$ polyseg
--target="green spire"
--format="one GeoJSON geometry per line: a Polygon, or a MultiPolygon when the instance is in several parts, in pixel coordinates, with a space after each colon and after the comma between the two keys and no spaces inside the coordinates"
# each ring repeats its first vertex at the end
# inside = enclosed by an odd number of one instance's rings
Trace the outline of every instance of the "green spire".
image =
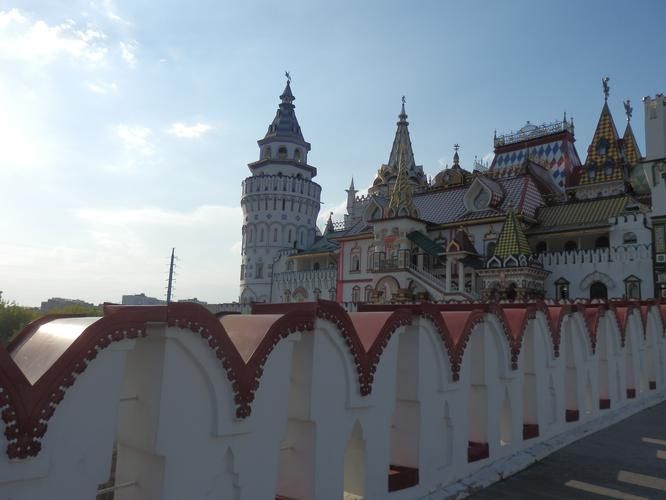
{"type": "Polygon", "coordinates": [[[513,207],[509,207],[507,211],[505,221],[498,239],[493,255],[501,259],[507,258],[512,255],[530,255],[532,252],[528,242],[522,225],[517,219],[513,207]]]}

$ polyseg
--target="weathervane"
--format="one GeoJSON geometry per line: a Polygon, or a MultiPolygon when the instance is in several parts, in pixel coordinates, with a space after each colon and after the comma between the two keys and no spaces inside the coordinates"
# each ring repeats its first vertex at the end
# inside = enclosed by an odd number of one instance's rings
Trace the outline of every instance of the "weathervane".
{"type": "Polygon", "coordinates": [[[459,144],[455,143],[453,147],[454,147],[455,152],[458,152],[459,148],[460,148],[459,144]]]}
{"type": "Polygon", "coordinates": [[[291,81],[290,71],[289,73],[289,71],[285,71],[285,75],[287,79],[288,83],[292,82],[291,81]]]}
{"type": "Polygon", "coordinates": [[[607,101],[609,94],[610,89],[608,84],[609,80],[609,77],[605,77],[603,78],[602,79],[603,91],[605,96],[605,100],[607,101]]]}
{"type": "Polygon", "coordinates": [[[624,102],[624,106],[627,119],[628,123],[631,120],[633,112],[633,107],[632,107],[629,99],[625,101],[624,102]]]}
{"type": "Polygon", "coordinates": [[[406,101],[406,99],[404,95],[403,94],[401,101],[402,99],[402,104],[404,105],[406,101]]]}

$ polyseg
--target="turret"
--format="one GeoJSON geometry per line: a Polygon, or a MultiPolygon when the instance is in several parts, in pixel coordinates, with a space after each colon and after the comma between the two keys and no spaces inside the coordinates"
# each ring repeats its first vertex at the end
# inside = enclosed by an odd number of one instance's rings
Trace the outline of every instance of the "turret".
{"type": "Polygon", "coordinates": [[[301,129],[295,114],[294,98],[288,78],[277,112],[264,137],[258,141],[260,159],[248,165],[252,175],[243,181],[241,203],[243,212],[241,282],[241,302],[246,304],[253,302],[266,302],[270,301],[272,266],[281,252],[306,249],[313,244],[316,234],[316,223],[320,207],[321,186],[311,180],[317,172],[315,167],[308,165],[307,160],[310,144],[304,140],[301,129]]]}

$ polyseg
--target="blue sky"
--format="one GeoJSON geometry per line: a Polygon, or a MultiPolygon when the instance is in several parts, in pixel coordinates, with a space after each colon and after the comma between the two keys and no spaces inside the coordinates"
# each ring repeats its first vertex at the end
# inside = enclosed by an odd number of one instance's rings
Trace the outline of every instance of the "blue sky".
{"type": "Polygon", "coordinates": [[[635,109],[633,123],[640,146],[644,150],[641,97],[666,91],[664,2],[562,1],[432,1],[276,2],[78,0],[0,2],[0,287],[5,297],[32,306],[51,296],[117,301],[124,292],[163,296],[170,247],[175,246],[180,257],[175,298],[198,298],[214,302],[237,299],[240,255],[240,181],[249,174],[246,165],[258,158],[257,142],[274,116],[286,69],[292,73],[297,115],[306,138],[312,145],[309,162],[317,167],[323,189],[321,214],[339,210],[352,174],[358,187],[369,186],[378,167],[388,159],[402,94],[406,96],[415,159],[433,177],[452,156],[452,144],[459,143],[463,168],[492,152],[492,134],[519,129],[528,119],[537,124],[560,119],[565,110],[575,120],[578,152],[583,159],[603,102],[600,79],[607,74],[611,79],[610,106],[621,134],[624,128],[622,99],[631,99],[635,109]]]}

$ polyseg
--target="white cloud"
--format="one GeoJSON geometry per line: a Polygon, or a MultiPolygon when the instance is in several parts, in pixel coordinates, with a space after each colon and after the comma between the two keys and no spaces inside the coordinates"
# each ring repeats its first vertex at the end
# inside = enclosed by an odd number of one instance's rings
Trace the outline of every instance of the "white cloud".
{"type": "Polygon", "coordinates": [[[233,220],[239,227],[242,222],[242,211],[240,207],[231,207],[216,205],[203,205],[190,212],[180,212],[157,208],[127,209],[112,210],[89,208],[77,210],[75,213],[79,218],[93,222],[98,225],[117,226],[144,225],[181,226],[189,227],[193,226],[216,225],[223,221],[233,220]]]}
{"type": "Polygon", "coordinates": [[[125,146],[128,150],[135,151],[147,156],[154,154],[155,148],[151,141],[152,132],[149,128],[140,126],[127,125],[123,124],[116,127],[116,133],[125,146]]]}
{"type": "Polygon", "coordinates": [[[130,67],[134,67],[137,61],[135,52],[136,52],[138,46],[136,42],[128,41],[130,42],[125,42],[121,41],[119,44],[121,52],[121,56],[127,63],[130,67]]]}
{"type": "Polygon", "coordinates": [[[9,59],[19,59],[43,64],[51,62],[59,56],[68,56],[91,63],[98,63],[104,60],[108,51],[105,42],[107,35],[92,24],[80,28],[75,21],[70,19],[58,25],[50,25],[42,20],[30,21],[19,9],[13,9],[9,11],[0,11],[0,27],[4,29],[0,33],[0,56],[9,59]]]}
{"type": "Polygon", "coordinates": [[[94,93],[104,95],[116,92],[118,89],[118,85],[114,82],[85,82],[84,85],[87,89],[94,93]]]}
{"type": "Polygon", "coordinates": [[[107,18],[115,22],[125,24],[130,24],[118,14],[117,15],[117,10],[112,0],[102,0],[101,5],[102,12],[104,13],[107,18]]]}
{"type": "Polygon", "coordinates": [[[484,155],[482,158],[483,163],[489,167],[494,157],[494,152],[491,151],[484,155]]]}
{"type": "Polygon", "coordinates": [[[197,123],[193,125],[187,125],[181,122],[177,122],[172,125],[167,132],[178,137],[183,138],[198,138],[210,131],[212,127],[210,125],[202,123],[197,123]]]}

